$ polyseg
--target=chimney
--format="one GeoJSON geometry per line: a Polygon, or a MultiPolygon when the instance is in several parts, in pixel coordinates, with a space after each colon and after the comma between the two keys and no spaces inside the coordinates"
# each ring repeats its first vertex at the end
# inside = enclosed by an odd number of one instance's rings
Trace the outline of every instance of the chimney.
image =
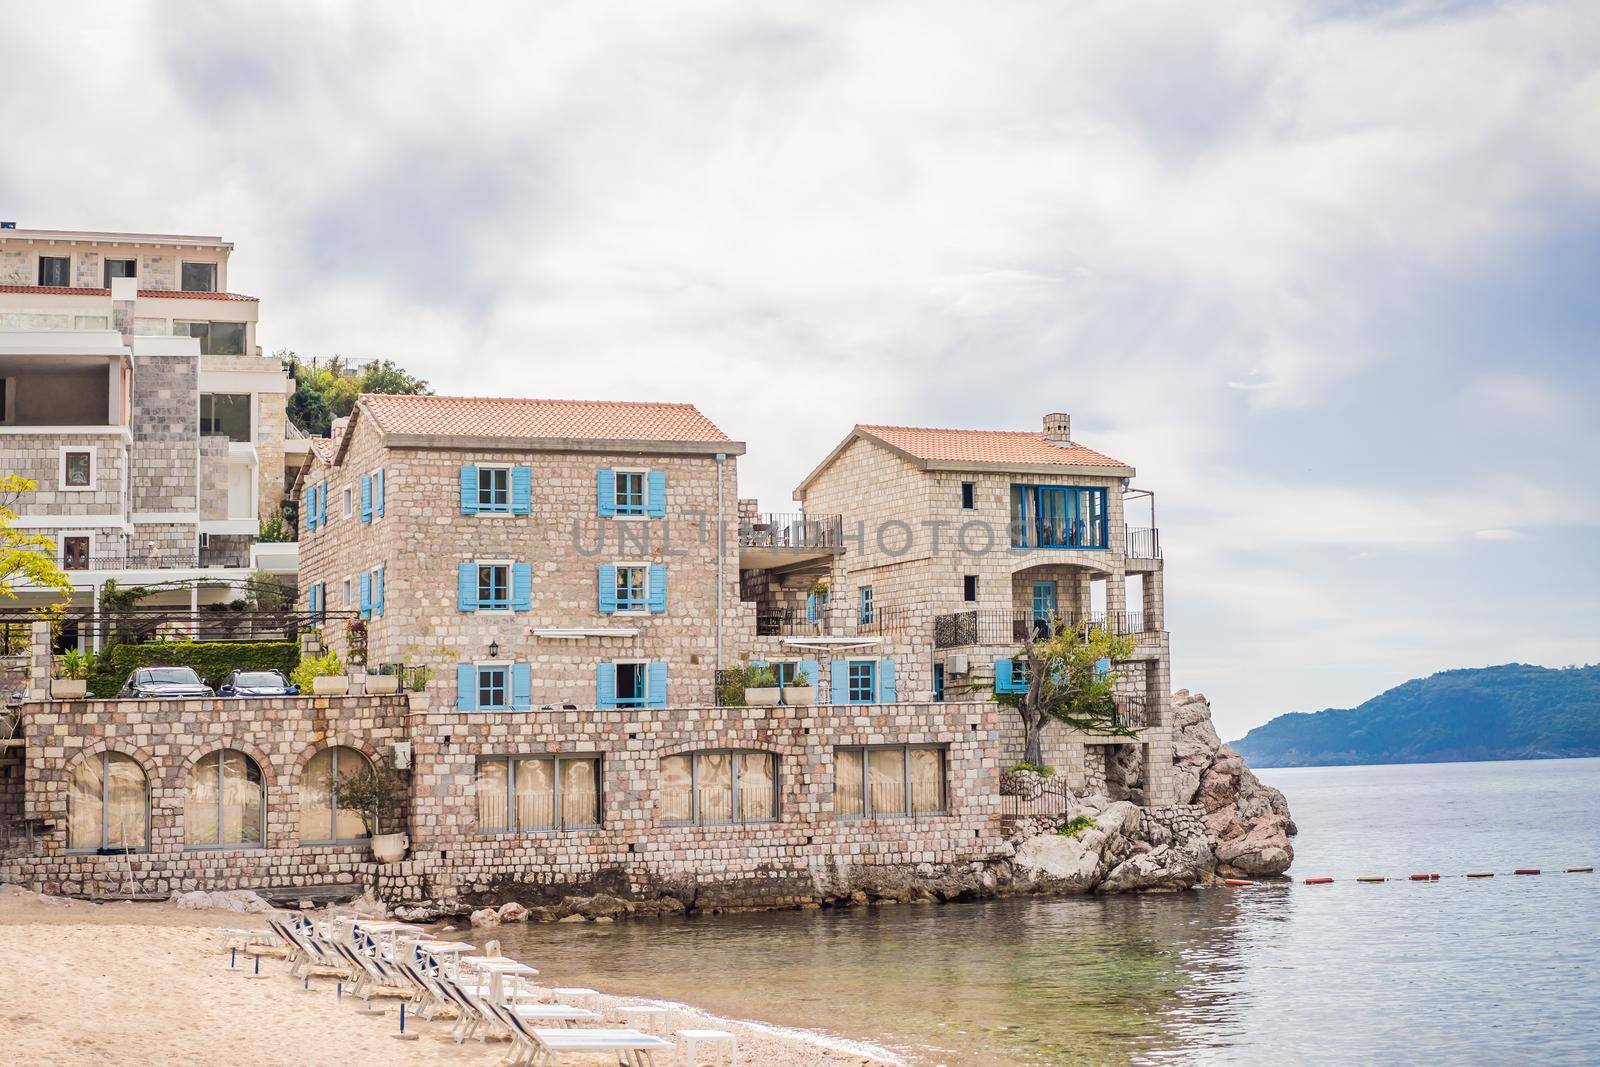
{"type": "Polygon", "coordinates": [[[1043,436],[1046,442],[1058,446],[1065,446],[1070,445],[1070,416],[1065,413],[1051,413],[1045,415],[1043,419],[1043,436]]]}

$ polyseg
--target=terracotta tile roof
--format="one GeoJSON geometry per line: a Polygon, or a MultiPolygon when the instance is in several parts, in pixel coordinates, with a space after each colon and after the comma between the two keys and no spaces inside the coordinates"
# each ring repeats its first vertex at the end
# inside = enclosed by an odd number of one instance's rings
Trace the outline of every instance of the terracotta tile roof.
{"type": "Polygon", "coordinates": [[[403,434],[541,439],[560,438],[686,442],[733,442],[694,405],[679,403],[594,401],[365,394],[360,403],[384,433],[403,434]]]}
{"type": "Polygon", "coordinates": [[[1018,466],[1062,466],[1123,468],[1129,465],[1074,443],[1064,447],[1047,442],[1041,432],[946,429],[873,425],[859,425],[854,428],[920,460],[943,463],[1014,464],[1018,466]]]}
{"type": "MultiPolygon", "coordinates": [[[[64,287],[8,284],[0,286],[0,293],[10,293],[44,295],[96,296],[108,297],[111,290],[104,288],[78,287],[64,287]]],[[[240,294],[217,292],[201,292],[140,289],[137,294],[140,299],[154,298],[195,299],[233,301],[258,301],[257,297],[240,294]]]]}

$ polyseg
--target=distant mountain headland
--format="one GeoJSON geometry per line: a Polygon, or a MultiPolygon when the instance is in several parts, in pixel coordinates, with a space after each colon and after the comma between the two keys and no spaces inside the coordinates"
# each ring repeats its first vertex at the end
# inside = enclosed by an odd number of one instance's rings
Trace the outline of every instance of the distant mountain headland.
{"type": "Polygon", "coordinates": [[[1600,665],[1556,669],[1520,664],[1508,664],[1484,668],[1451,670],[1406,682],[1352,708],[1282,714],[1230,744],[1254,767],[1279,767],[1472,761],[1600,756],[1600,665]]]}

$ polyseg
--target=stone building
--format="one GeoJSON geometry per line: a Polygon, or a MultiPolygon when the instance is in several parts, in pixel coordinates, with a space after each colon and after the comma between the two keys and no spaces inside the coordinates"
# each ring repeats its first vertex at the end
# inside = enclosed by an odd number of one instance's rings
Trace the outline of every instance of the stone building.
{"type": "MultiPolygon", "coordinates": [[[[19,500],[20,526],[52,536],[77,592],[74,605],[93,606],[106,579],[129,585],[176,581],[187,587],[159,596],[177,606],[233,598],[233,586],[260,566],[291,580],[297,566],[293,545],[256,546],[260,519],[282,503],[287,468],[298,468],[305,445],[289,440],[284,411],[292,385],[276,359],[261,356],[256,340],[258,300],[228,291],[229,243],[207,236],[31,230],[0,224],[0,451],[6,457],[0,471],[24,475],[39,487],[19,500]]],[[[20,608],[59,599],[53,592],[22,593],[20,608]]]]}

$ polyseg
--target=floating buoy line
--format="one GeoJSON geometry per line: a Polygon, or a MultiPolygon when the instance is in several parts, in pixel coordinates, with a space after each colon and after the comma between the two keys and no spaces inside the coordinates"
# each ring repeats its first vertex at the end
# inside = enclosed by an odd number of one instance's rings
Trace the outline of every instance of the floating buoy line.
{"type": "MultiPolygon", "coordinates": [[[[1405,880],[1413,882],[1434,882],[1446,877],[1462,877],[1468,879],[1495,878],[1495,871],[1467,871],[1459,876],[1446,876],[1439,873],[1411,873],[1405,880]]],[[[1241,888],[1272,885],[1282,883],[1236,878],[1227,878],[1222,881],[1228,887],[1241,888]]],[[[1369,884],[1403,880],[1383,875],[1361,875],[1354,878],[1355,882],[1369,884]]],[[[1302,885],[1326,885],[1336,883],[1332,876],[1317,876],[1300,879],[1302,885]]],[[[1539,868],[1516,868],[1511,873],[1517,876],[1539,876],[1544,872],[1539,868]]],[[[1564,869],[1566,874],[1590,874],[1594,872],[1594,866],[1572,866],[1564,869]]]]}

